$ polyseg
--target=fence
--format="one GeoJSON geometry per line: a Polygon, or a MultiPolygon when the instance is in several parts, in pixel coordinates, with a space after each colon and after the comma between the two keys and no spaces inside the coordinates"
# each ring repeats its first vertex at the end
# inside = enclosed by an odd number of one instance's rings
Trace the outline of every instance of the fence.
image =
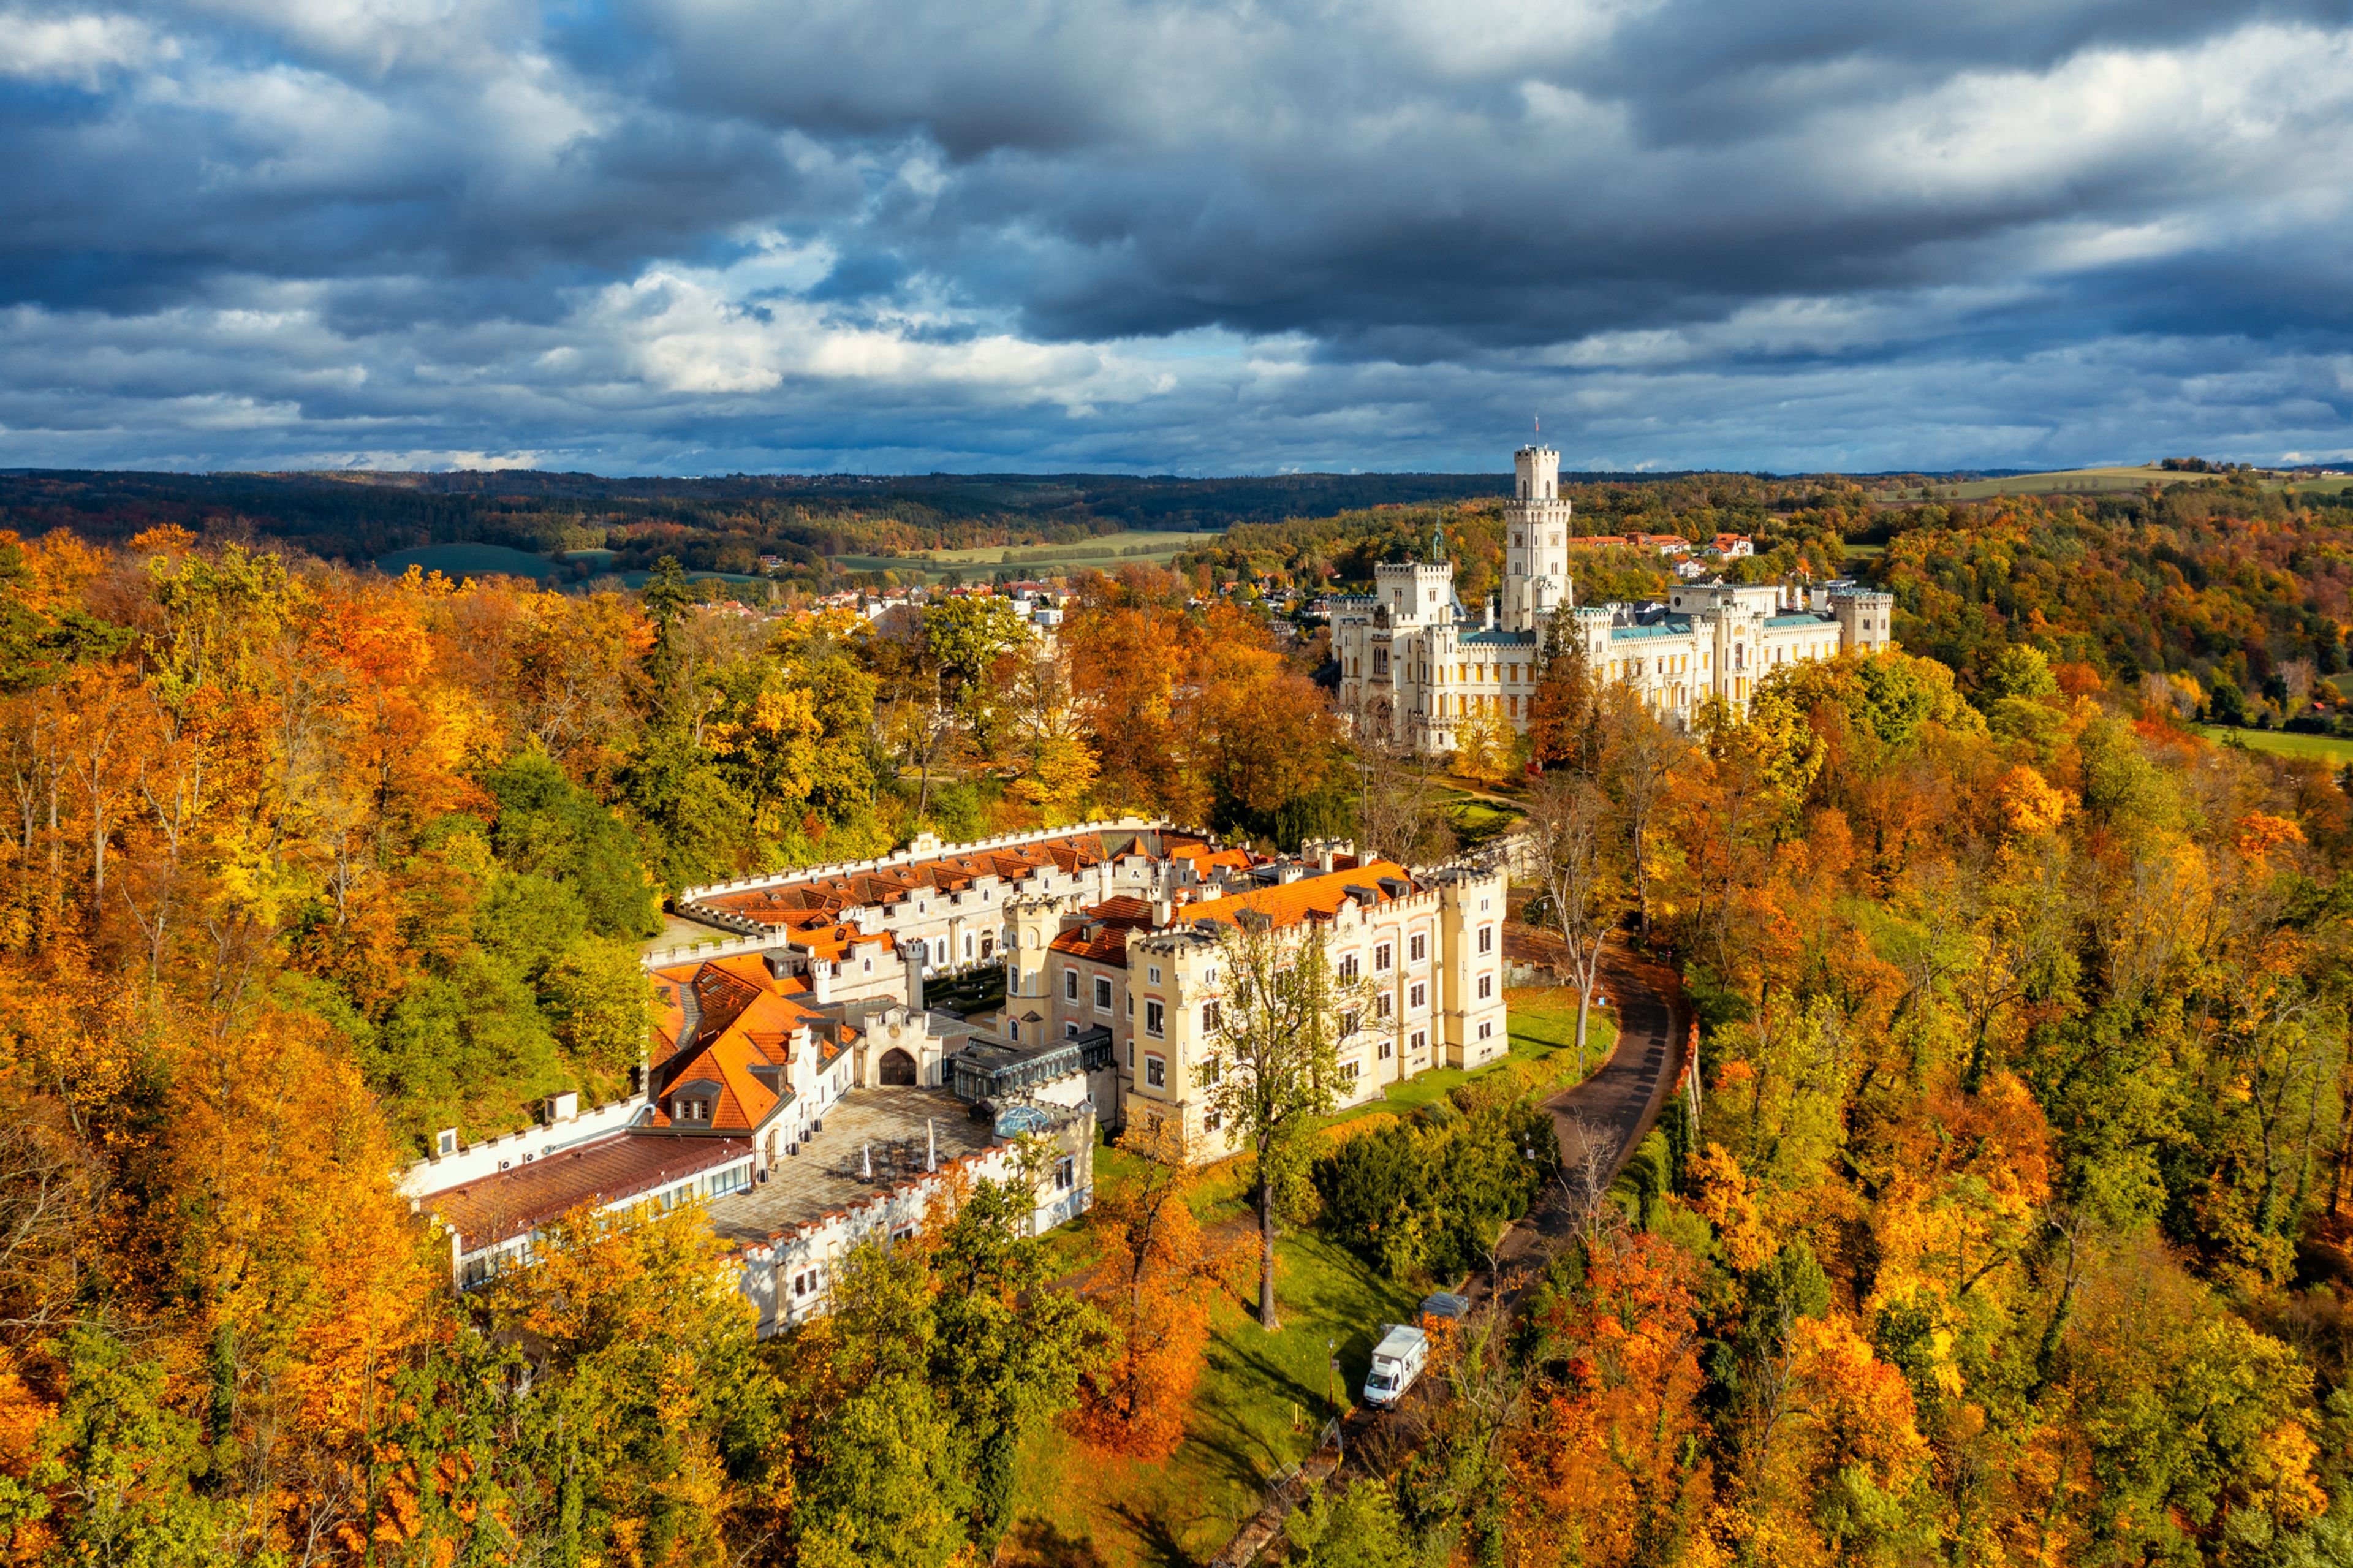
{"type": "Polygon", "coordinates": [[[1269,1478],[1259,1509],[1224,1550],[1210,1561],[1209,1568],[1249,1568],[1280,1531],[1286,1518],[1311,1495],[1316,1484],[1335,1471],[1345,1456],[1342,1422],[1337,1417],[1327,1421],[1320,1435],[1316,1448],[1300,1462],[1282,1467],[1269,1478]]]}

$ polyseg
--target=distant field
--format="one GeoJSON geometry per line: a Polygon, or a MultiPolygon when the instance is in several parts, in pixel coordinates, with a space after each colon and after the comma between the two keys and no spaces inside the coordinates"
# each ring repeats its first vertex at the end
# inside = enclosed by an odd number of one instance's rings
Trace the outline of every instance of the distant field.
{"type": "Polygon", "coordinates": [[[402,575],[411,564],[454,578],[503,574],[546,582],[558,576],[558,567],[544,557],[502,546],[475,543],[422,546],[376,558],[375,566],[391,575],[402,575]]]}
{"type": "MultiPolygon", "coordinates": [[[[421,547],[378,557],[375,563],[379,570],[398,576],[413,564],[454,578],[510,575],[552,584],[566,576],[562,565],[544,557],[502,546],[470,543],[421,547]]],[[[607,550],[588,550],[565,552],[564,563],[587,562],[592,567],[609,563],[616,552],[607,550]]],[[[713,579],[740,584],[760,583],[765,579],[751,575],[691,570],[686,574],[689,580],[713,579]]],[[[615,574],[628,588],[641,588],[649,574],[641,570],[615,574]]]]}
{"type": "Polygon", "coordinates": [[[1109,571],[1129,562],[1146,561],[1164,564],[1183,550],[1197,547],[1218,537],[1215,532],[1124,531],[1068,544],[1036,546],[990,546],[927,552],[895,557],[842,555],[832,559],[837,568],[852,572],[895,571],[903,576],[919,572],[935,579],[953,570],[966,574],[989,573],[1000,566],[1044,574],[1067,573],[1091,567],[1109,571]]]}
{"type": "Polygon", "coordinates": [[[2251,729],[2233,729],[2219,726],[2197,726],[2199,732],[2215,742],[2242,742],[2248,749],[2291,756],[2314,757],[2337,764],[2353,763],[2353,739],[2251,729]]]}
{"type": "MultiPolygon", "coordinates": [[[[1981,500],[1999,495],[2014,495],[2136,490],[2152,482],[2162,483],[2197,477],[2172,473],[2143,466],[2116,466],[2023,475],[1952,484],[1932,484],[1927,487],[1937,499],[1981,500]]],[[[1917,489],[1881,491],[1881,500],[1900,500],[1916,498],[1917,489]]]]}

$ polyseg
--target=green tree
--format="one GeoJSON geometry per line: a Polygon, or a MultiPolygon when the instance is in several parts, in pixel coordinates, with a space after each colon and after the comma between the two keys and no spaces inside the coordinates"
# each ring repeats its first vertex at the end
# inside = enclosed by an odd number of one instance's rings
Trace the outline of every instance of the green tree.
{"type": "Polygon", "coordinates": [[[652,988],[633,947],[626,942],[590,939],[575,944],[546,972],[542,993],[557,1037],[575,1061],[607,1077],[623,1078],[645,1053],[652,1021],[652,988]]]}
{"type": "Polygon", "coordinates": [[[932,1386],[916,1377],[890,1377],[858,1390],[826,1420],[815,1446],[816,1465],[797,1508],[801,1568],[944,1568],[967,1549],[966,1520],[973,1500],[969,1449],[932,1386]]]}
{"type": "Polygon", "coordinates": [[[1285,1531],[1293,1553],[1286,1560],[1303,1568],[1396,1568],[1413,1563],[1421,1555],[1387,1484],[1367,1479],[1352,1483],[1344,1489],[1320,1488],[1285,1521],[1285,1531]]]}
{"type": "Polygon", "coordinates": [[[1259,1316],[1263,1329],[1276,1331],[1275,1259],[1278,1195],[1287,1184],[1301,1180],[1302,1136],[1312,1119],[1334,1109],[1339,1082],[1337,1051],[1343,1029],[1374,1015],[1366,988],[1341,981],[1331,960],[1326,934],[1318,923],[1281,929],[1255,911],[1245,911],[1238,921],[1220,929],[1223,993],[1213,1038],[1222,1071],[1208,1093],[1208,1103],[1252,1154],[1252,1187],[1261,1240],[1259,1316]]]}
{"type": "Polygon", "coordinates": [[[497,804],[491,841],[501,862],[512,868],[561,880],[580,898],[595,931],[609,936],[649,936],[660,931],[659,888],[647,872],[637,838],[617,816],[574,783],[547,753],[534,747],[518,752],[483,776],[482,783],[497,804]]]}
{"type": "Polygon", "coordinates": [[[942,1229],[932,1258],[935,1289],[932,1380],[972,1448],[976,1544],[992,1552],[1012,1521],[1019,1453],[1027,1438],[1076,1403],[1080,1380],[1109,1329],[1102,1311],[1068,1290],[1050,1287],[1057,1267],[1042,1243],[1027,1233],[1037,1198],[1025,1182],[979,1182],[942,1229]]]}
{"type": "Polygon", "coordinates": [[[32,1479],[52,1495],[71,1501],[61,1521],[63,1560],[133,1568],[174,1568],[231,1560],[223,1539],[234,1518],[228,1506],[199,1497],[192,1483],[208,1466],[203,1434],[197,1423],[165,1404],[166,1373],[161,1362],[137,1360],[121,1342],[92,1324],[73,1331],[67,1349],[68,1394],[48,1435],[50,1448],[32,1479]]]}

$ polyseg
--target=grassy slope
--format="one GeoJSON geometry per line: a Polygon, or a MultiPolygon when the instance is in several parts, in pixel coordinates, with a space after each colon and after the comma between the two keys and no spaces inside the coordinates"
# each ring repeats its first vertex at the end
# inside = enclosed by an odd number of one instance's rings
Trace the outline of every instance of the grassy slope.
{"type": "MultiPolygon", "coordinates": [[[[1041,1436],[1025,1459],[1020,1525],[1008,1563],[1087,1564],[1091,1568],[1153,1568],[1204,1562],[1256,1506],[1267,1475],[1310,1452],[1328,1415],[1327,1345],[1336,1345],[1345,1401],[1361,1386],[1377,1325],[1405,1319],[1424,1292],[1387,1280],[1347,1248],[1315,1232],[1286,1233],[1278,1241],[1278,1292],[1283,1328],[1271,1336],[1256,1326],[1252,1301],[1231,1296],[1216,1304],[1210,1342],[1183,1446],[1166,1462],[1146,1464],[1104,1456],[1059,1430],[1041,1436]]],[[[1575,1080],[1573,991],[1510,991],[1512,1062],[1550,1058],[1563,1083],[1575,1080]]],[[[1211,1167],[1192,1197],[1206,1224],[1248,1227],[1245,1160],[1211,1167]]],[[[1440,1069],[1393,1089],[1385,1100],[1338,1113],[1332,1121],[1426,1105],[1477,1074],[1440,1069]]],[[[1128,1179],[1135,1162],[1118,1151],[1098,1151],[1094,1175],[1099,1185],[1128,1179]]],[[[1588,1062],[1605,1060],[1615,1040],[1610,1021],[1597,1013],[1588,1024],[1588,1062]]],[[[1086,1255],[1082,1225],[1056,1239],[1071,1267],[1086,1255]]]]}
{"type": "Polygon", "coordinates": [[[2234,729],[2211,725],[2195,727],[2205,738],[2223,744],[2234,740],[2253,750],[2292,756],[2320,758],[2334,764],[2353,763],[2353,739],[2252,729],[2234,729]]]}
{"type": "Polygon", "coordinates": [[[902,579],[919,572],[934,581],[954,569],[969,577],[992,575],[998,567],[1041,575],[1064,574],[1089,567],[1110,571],[1131,562],[1166,563],[1180,552],[1208,543],[1218,536],[1212,532],[1127,531],[1061,545],[1030,546],[987,546],[959,550],[942,550],[895,557],[842,555],[832,559],[837,568],[850,572],[896,571],[902,579]]]}
{"type": "Polygon", "coordinates": [[[557,566],[543,556],[495,544],[462,543],[428,546],[403,551],[376,559],[377,568],[396,577],[412,564],[455,578],[502,574],[547,581],[557,574],[557,566]]]}

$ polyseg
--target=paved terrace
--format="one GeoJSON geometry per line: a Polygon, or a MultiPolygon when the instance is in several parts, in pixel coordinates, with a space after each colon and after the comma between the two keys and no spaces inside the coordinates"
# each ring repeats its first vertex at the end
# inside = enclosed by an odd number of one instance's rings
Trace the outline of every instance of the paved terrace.
{"type": "Polygon", "coordinates": [[[712,1200],[708,1208],[714,1230],[722,1238],[745,1244],[765,1243],[773,1236],[921,1177],[926,1170],[928,1121],[940,1163],[985,1150],[997,1142],[992,1121],[972,1120],[968,1106],[950,1094],[923,1088],[879,1087],[855,1089],[825,1110],[822,1133],[801,1146],[798,1155],[780,1158],[767,1180],[746,1192],[712,1200]],[[863,1152],[871,1152],[871,1180],[864,1176],[863,1152]]]}

